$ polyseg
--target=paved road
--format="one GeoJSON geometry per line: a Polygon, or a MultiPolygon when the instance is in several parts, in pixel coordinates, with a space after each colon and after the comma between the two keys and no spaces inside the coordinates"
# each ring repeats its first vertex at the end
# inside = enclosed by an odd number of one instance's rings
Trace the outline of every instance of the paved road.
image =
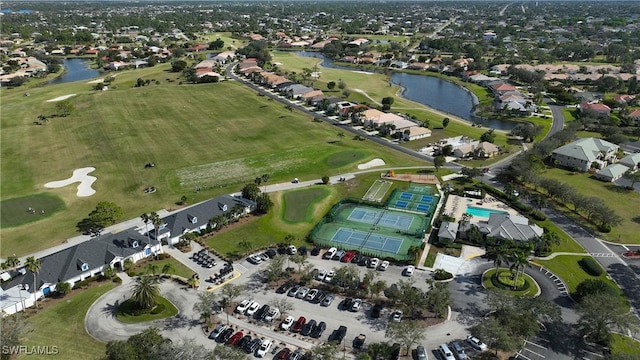
{"type": "Polygon", "coordinates": [[[552,119],[553,117],[552,125],[549,131],[546,135],[545,138],[550,136],[560,131],[564,128],[564,116],[562,110],[566,107],[558,105],[548,105],[552,113],[552,119]]]}

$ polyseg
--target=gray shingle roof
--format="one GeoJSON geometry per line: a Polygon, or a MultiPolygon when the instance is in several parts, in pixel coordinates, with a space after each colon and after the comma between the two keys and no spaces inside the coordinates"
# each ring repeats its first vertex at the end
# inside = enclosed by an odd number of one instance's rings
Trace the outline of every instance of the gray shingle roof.
{"type": "Polygon", "coordinates": [[[607,152],[613,150],[618,146],[602,139],[592,138],[587,138],[579,139],[569,144],[560,147],[553,151],[554,154],[558,154],[577,159],[584,160],[591,162],[595,161],[601,150],[607,152]]]}
{"type": "Polygon", "coordinates": [[[630,169],[626,166],[616,163],[617,164],[612,164],[605,167],[597,172],[596,175],[600,177],[613,178],[617,178],[622,175],[630,169]]]}
{"type": "Polygon", "coordinates": [[[455,240],[457,235],[458,227],[458,223],[454,222],[443,221],[438,232],[438,237],[441,238],[455,240]]]}
{"type": "Polygon", "coordinates": [[[517,215],[498,213],[492,213],[489,218],[489,222],[480,222],[479,227],[480,231],[490,237],[520,241],[528,241],[540,236],[543,234],[543,229],[535,224],[529,225],[528,220],[524,217],[517,215]]]}

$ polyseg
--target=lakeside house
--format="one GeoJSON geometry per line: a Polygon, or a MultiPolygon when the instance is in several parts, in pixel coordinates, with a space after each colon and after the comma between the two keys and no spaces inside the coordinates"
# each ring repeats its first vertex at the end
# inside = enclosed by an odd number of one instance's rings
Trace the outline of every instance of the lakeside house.
{"type": "Polygon", "coordinates": [[[617,145],[601,139],[591,137],[579,139],[569,144],[559,147],[552,152],[552,158],[555,163],[560,166],[585,172],[589,170],[595,162],[600,167],[604,167],[615,160],[616,154],[619,148],[617,145]]]}

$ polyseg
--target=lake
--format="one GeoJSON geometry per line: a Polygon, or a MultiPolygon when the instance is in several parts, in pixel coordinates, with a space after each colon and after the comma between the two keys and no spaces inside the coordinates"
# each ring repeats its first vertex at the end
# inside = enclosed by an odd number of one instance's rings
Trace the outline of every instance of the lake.
{"type": "Polygon", "coordinates": [[[87,59],[73,58],[75,59],[64,59],[62,65],[65,69],[64,73],[60,76],[50,81],[49,80],[49,84],[58,84],[77,81],[93,79],[101,75],[101,73],[97,70],[89,67],[91,60],[87,59]]]}
{"type": "MultiPolygon", "coordinates": [[[[516,122],[506,121],[495,119],[479,118],[473,114],[473,108],[477,101],[474,95],[465,88],[441,78],[425,75],[413,74],[397,72],[393,72],[390,78],[391,82],[403,88],[402,95],[405,98],[420,103],[436,110],[451,114],[469,122],[482,124],[484,127],[510,131],[518,124],[516,122]]],[[[295,53],[300,56],[311,57],[322,59],[321,66],[330,68],[354,71],[363,71],[355,68],[337,65],[331,60],[319,52],[303,51],[299,51],[295,53]]]]}

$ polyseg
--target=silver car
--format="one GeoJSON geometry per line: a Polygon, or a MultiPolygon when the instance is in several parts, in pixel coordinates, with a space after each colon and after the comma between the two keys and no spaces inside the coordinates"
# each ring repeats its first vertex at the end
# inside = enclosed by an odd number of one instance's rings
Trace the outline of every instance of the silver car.
{"type": "Polygon", "coordinates": [[[321,306],[327,307],[330,306],[334,299],[334,295],[332,294],[328,294],[323,301],[322,300],[321,306]]]}

